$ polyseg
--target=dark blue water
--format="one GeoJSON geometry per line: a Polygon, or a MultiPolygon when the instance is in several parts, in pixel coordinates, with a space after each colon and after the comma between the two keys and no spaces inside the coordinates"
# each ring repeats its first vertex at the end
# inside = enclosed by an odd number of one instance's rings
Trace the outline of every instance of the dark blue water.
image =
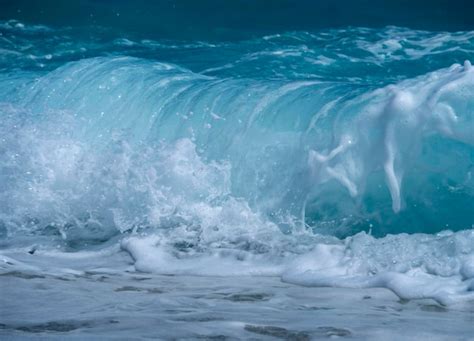
{"type": "Polygon", "coordinates": [[[130,1],[124,0],[84,0],[69,2],[54,0],[46,0],[39,2],[24,0],[1,0],[2,11],[0,15],[2,19],[12,19],[55,26],[69,26],[82,27],[84,34],[96,31],[90,26],[112,27],[124,34],[138,34],[159,39],[228,40],[237,40],[290,31],[302,31],[353,26],[378,28],[391,25],[436,31],[457,31],[473,29],[474,25],[471,13],[473,9],[472,2],[465,0],[424,0],[410,1],[342,0],[338,1],[322,0],[317,1],[307,0],[277,0],[270,2],[262,0],[241,0],[227,1],[205,0],[198,1],[184,0],[163,0],[150,2],[145,0],[130,1]]]}

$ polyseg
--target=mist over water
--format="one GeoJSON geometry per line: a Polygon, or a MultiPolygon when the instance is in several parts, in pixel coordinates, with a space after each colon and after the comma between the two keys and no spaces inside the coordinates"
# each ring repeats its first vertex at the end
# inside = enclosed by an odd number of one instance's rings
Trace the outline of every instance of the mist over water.
{"type": "MultiPolygon", "coordinates": [[[[337,25],[310,26],[304,17],[300,26],[289,23],[248,26],[239,31],[230,23],[219,31],[201,24],[200,30],[173,31],[167,20],[157,32],[146,33],[140,24],[131,28],[99,11],[103,3],[97,2],[97,15],[105,20],[91,23],[83,13],[70,23],[58,22],[47,10],[36,23],[22,4],[5,6],[6,19],[0,22],[0,239],[5,271],[32,269],[12,256],[19,250],[54,259],[49,270],[63,267],[64,258],[118,253],[108,266],[115,267],[123,250],[133,258],[134,270],[162,274],[213,276],[265,275],[298,285],[359,288],[386,287],[402,298],[430,298],[447,305],[473,300],[474,280],[474,66],[474,32],[467,19],[456,24],[448,20],[439,28],[430,21],[420,26],[397,20],[385,24],[379,16],[364,26],[341,15],[337,25]]],[[[131,17],[122,3],[114,13],[131,17]]],[[[66,5],[57,11],[71,11],[66,5]]]]}

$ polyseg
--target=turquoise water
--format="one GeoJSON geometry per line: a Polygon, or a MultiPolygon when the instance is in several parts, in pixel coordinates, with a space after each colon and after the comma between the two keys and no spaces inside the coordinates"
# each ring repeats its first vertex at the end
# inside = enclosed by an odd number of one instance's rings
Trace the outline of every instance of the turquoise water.
{"type": "Polygon", "coordinates": [[[207,202],[239,198],[287,232],[300,225],[319,233],[343,236],[369,230],[376,236],[404,232],[436,232],[446,229],[457,231],[472,228],[473,152],[472,74],[469,63],[459,66],[473,54],[474,35],[471,31],[454,33],[419,31],[399,27],[330,29],[311,32],[288,32],[235,42],[161,41],[113,36],[111,28],[85,38],[77,28],[54,28],[6,20],[2,25],[2,129],[3,225],[10,235],[22,230],[40,230],[51,224],[65,225],[87,231],[87,219],[98,221],[89,238],[95,238],[98,229],[107,234],[154,226],[149,214],[157,205],[152,192],[161,190],[170,180],[159,176],[151,184],[146,173],[168,167],[158,155],[178,141],[210,170],[213,179],[198,179],[195,188],[176,182],[165,196],[198,196],[207,202]],[[126,220],[123,227],[108,219],[114,209],[126,220]],[[51,191],[49,207],[44,209],[43,190],[51,191]],[[23,200],[38,202],[27,214],[23,200]],[[60,192],[55,189],[57,179],[47,177],[63,176],[60,192]],[[111,162],[118,163],[113,173],[103,171],[111,162]],[[131,164],[121,165],[123,158],[130,159],[131,164]],[[64,148],[64,143],[75,149],[73,153],[64,148]],[[119,189],[118,177],[127,184],[119,189]],[[46,159],[44,154],[60,148],[46,159]],[[85,182],[76,189],[78,180],[85,182]]]}
{"type": "MultiPolygon", "coordinates": [[[[13,276],[40,278],[76,274],[81,282],[91,271],[117,274],[125,284],[129,271],[182,276],[223,277],[226,284],[236,276],[249,276],[259,284],[261,276],[278,278],[277,282],[319,287],[387,288],[403,299],[432,299],[446,307],[472,303],[474,283],[474,84],[474,26],[466,4],[416,2],[382,7],[368,0],[363,7],[343,2],[337,4],[278,1],[268,8],[258,1],[242,1],[226,4],[214,2],[160,2],[153,4],[83,0],[72,5],[50,1],[38,3],[3,1],[0,19],[0,222],[1,270],[9,282],[13,276]],[[91,259],[98,267],[74,262],[78,259],[91,259]]],[[[1,329],[19,331],[10,320],[1,329]]],[[[22,289],[27,294],[31,290],[29,282],[22,289]]]]}

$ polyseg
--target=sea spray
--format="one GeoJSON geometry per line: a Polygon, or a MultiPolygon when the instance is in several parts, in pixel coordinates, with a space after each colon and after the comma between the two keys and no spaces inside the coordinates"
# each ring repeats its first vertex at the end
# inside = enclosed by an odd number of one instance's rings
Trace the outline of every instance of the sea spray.
{"type": "Polygon", "coordinates": [[[82,39],[74,27],[54,28],[11,21],[1,23],[0,94],[0,234],[2,241],[2,268],[6,273],[17,271],[71,273],[66,263],[71,259],[106,259],[111,265],[123,264],[123,250],[132,256],[135,270],[163,274],[215,276],[274,275],[287,282],[309,286],[388,288],[404,299],[431,298],[448,305],[471,301],[473,288],[473,253],[474,75],[471,63],[474,36],[472,32],[432,32],[393,27],[378,29],[357,28],[288,32],[234,42],[204,42],[162,41],[110,34],[111,39],[82,39]],[[18,252],[46,262],[48,269],[15,259],[18,252]]]}

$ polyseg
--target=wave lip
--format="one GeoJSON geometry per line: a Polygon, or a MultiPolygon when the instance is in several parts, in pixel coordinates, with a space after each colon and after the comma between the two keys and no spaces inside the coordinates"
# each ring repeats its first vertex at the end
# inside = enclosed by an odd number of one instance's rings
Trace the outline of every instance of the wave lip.
{"type": "Polygon", "coordinates": [[[402,178],[415,159],[420,158],[423,138],[427,135],[436,134],[474,146],[474,125],[473,114],[469,107],[474,104],[466,97],[466,93],[474,93],[474,75],[470,61],[465,61],[464,66],[454,65],[449,69],[431,73],[425,76],[380,89],[349,102],[341,111],[348,116],[352,114],[355,106],[359,112],[353,120],[353,127],[348,127],[339,132],[340,140],[324,154],[312,149],[309,154],[309,163],[313,171],[313,176],[317,178],[316,184],[332,179],[336,180],[347,189],[351,196],[356,197],[367,182],[368,175],[378,169],[383,169],[392,200],[393,211],[400,212],[402,204],[402,178]],[[468,109],[460,109],[460,106],[468,109]]]}

